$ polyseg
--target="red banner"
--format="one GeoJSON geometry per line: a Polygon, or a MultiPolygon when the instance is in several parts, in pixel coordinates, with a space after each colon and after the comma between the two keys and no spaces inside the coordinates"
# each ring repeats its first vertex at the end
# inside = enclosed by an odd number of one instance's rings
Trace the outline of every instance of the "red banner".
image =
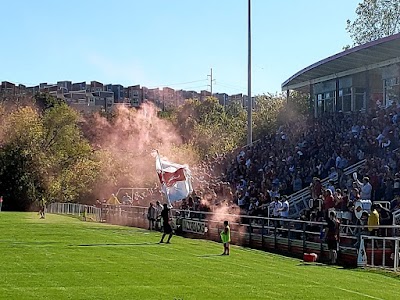
{"type": "Polygon", "coordinates": [[[178,181],[185,181],[186,179],[183,168],[181,168],[172,173],[170,172],[164,172],[163,174],[160,172],[158,172],[158,175],[161,183],[165,183],[167,187],[171,187],[172,186],[178,181]]]}

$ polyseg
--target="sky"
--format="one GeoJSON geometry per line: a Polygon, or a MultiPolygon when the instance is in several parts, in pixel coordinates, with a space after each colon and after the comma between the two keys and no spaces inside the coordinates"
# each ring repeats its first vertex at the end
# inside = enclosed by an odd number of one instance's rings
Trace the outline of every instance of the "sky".
{"type": "MultiPolygon", "coordinates": [[[[150,88],[167,86],[175,89],[194,90],[209,90],[211,67],[213,71],[213,92],[233,94],[242,93],[247,94],[247,25],[248,19],[247,0],[71,0],[65,1],[43,0],[0,0],[0,81],[9,81],[30,86],[43,82],[52,83],[64,80],[78,82],[95,80],[105,83],[121,84],[126,86],[139,84],[150,88]]],[[[360,0],[252,0],[251,18],[252,22],[252,95],[280,92],[282,83],[295,73],[313,63],[342,51],[343,46],[352,42],[345,28],[347,19],[354,20],[356,7],[360,0]]]]}

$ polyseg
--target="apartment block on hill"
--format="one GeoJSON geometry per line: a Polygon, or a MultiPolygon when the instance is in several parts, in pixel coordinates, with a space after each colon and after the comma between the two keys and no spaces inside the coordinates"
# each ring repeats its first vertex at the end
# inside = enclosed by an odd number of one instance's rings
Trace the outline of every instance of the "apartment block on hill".
{"type": "MultiPolygon", "coordinates": [[[[138,85],[134,85],[126,87],[120,84],[104,84],[98,81],[82,82],[74,82],[66,80],[64,81],[57,81],[57,83],[41,83],[35,86],[27,87],[21,84],[17,86],[14,83],[6,81],[1,82],[0,91],[0,95],[19,95],[23,94],[34,95],[39,92],[48,93],[58,98],[63,99],[70,105],[80,111],[86,112],[103,110],[108,111],[117,105],[124,105],[130,107],[139,107],[143,102],[150,101],[162,109],[166,109],[181,106],[188,99],[196,99],[202,101],[211,96],[210,92],[206,90],[202,90],[201,92],[181,90],[175,90],[169,87],[157,88],[149,88],[138,85]]],[[[225,93],[217,93],[212,95],[219,99],[220,104],[225,106],[232,101],[239,101],[242,105],[246,105],[245,95],[240,94],[229,96],[225,93]]]]}

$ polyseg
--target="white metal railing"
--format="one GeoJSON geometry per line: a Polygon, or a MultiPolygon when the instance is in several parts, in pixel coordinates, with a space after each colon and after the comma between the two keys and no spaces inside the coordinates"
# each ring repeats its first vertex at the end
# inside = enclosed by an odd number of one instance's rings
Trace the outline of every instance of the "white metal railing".
{"type": "MultiPolygon", "coordinates": [[[[393,217],[393,221],[392,225],[396,225],[400,225],[400,209],[398,209],[392,213],[393,217]]],[[[400,236],[400,230],[399,226],[396,226],[398,227],[394,229],[394,235],[396,236],[400,236]]]]}
{"type": "Polygon", "coordinates": [[[399,266],[400,256],[399,252],[400,248],[400,237],[383,237],[362,235],[359,249],[358,254],[357,263],[358,267],[375,267],[392,270],[396,272],[399,270],[399,266]]]}
{"type": "Polygon", "coordinates": [[[101,222],[101,209],[93,206],[86,205],[74,203],[50,203],[46,208],[48,213],[73,215],[82,217],[85,220],[92,220],[97,222],[101,222]]]}

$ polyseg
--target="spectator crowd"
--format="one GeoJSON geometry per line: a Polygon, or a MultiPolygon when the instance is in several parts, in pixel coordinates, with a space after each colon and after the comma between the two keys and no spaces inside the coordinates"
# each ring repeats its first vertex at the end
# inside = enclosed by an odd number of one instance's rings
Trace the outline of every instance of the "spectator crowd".
{"type": "Polygon", "coordinates": [[[300,116],[281,125],[275,133],[267,136],[243,149],[232,158],[223,173],[223,179],[229,183],[233,191],[233,203],[237,204],[245,213],[253,215],[265,215],[264,208],[276,198],[281,198],[282,195],[290,195],[304,188],[312,186],[312,198],[323,199],[322,207],[324,211],[333,208],[346,211],[358,199],[391,201],[391,210],[398,208],[397,196],[400,192],[400,153],[396,151],[399,145],[400,123],[400,106],[393,104],[387,108],[379,108],[365,112],[354,112],[347,114],[340,112],[329,114],[317,119],[312,117],[300,116]],[[342,171],[349,166],[366,158],[366,162],[358,172],[361,180],[355,179],[351,174],[347,175],[342,171]],[[322,178],[331,178],[327,188],[323,188],[321,182],[322,178]]]}
{"type": "MultiPolygon", "coordinates": [[[[278,215],[274,209],[277,200],[282,205],[287,201],[286,197],[305,188],[310,188],[313,207],[300,217],[310,220],[322,220],[330,209],[335,209],[352,215],[347,222],[355,222],[354,213],[354,205],[357,200],[390,201],[390,211],[400,208],[400,151],[396,151],[399,145],[400,127],[400,106],[393,103],[390,107],[372,109],[367,112],[356,112],[348,113],[337,112],[317,118],[310,116],[301,116],[288,120],[273,133],[266,136],[250,145],[228,155],[217,154],[198,165],[191,168],[193,179],[194,192],[187,198],[174,205],[178,208],[199,211],[215,210],[221,207],[228,208],[228,212],[257,216],[278,215]],[[365,159],[365,163],[358,171],[358,178],[344,174],[345,168],[365,159]],[[323,178],[330,178],[328,186],[323,186],[321,182],[323,178]]],[[[126,194],[122,200],[123,204],[147,205],[155,199],[163,199],[158,187],[134,194],[133,200],[126,194]]]]}

